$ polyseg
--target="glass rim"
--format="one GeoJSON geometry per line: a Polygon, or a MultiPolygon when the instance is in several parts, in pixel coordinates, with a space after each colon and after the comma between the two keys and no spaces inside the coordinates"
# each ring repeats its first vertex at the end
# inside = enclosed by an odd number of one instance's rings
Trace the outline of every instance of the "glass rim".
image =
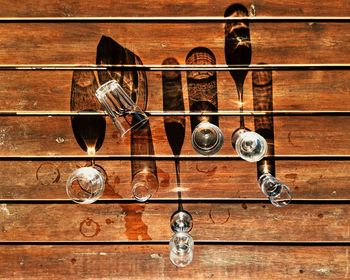
{"type": "Polygon", "coordinates": [[[191,135],[191,143],[194,149],[199,153],[207,156],[215,154],[220,150],[224,142],[224,137],[222,132],[220,128],[214,124],[211,123],[206,121],[203,121],[196,126],[191,135]],[[207,147],[201,147],[195,140],[195,134],[201,127],[202,126],[206,126],[209,128],[214,130],[217,135],[217,138],[215,142],[212,146],[205,148],[207,147]]]}

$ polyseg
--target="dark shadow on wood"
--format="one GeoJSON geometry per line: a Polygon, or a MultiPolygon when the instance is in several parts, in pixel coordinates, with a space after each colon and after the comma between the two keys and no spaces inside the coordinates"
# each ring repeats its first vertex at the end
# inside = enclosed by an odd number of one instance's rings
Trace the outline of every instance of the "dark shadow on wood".
{"type": "MultiPolygon", "coordinates": [[[[147,109],[147,100],[148,98],[146,70],[131,70],[115,69],[111,68],[110,70],[98,71],[98,76],[101,84],[105,83],[112,79],[116,80],[131,97],[136,104],[144,111],[147,109]]],[[[116,65],[114,64],[125,65],[143,65],[142,61],[139,56],[138,56],[131,51],[125,48],[111,38],[106,36],[102,36],[97,47],[96,62],[97,65],[103,64],[116,65]]]]}
{"type": "MultiPolygon", "coordinates": [[[[184,142],[185,134],[185,129],[186,125],[185,120],[185,116],[164,116],[164,124],[167,138],[170,146],[175,157],[176,177],[176,181],[178,190],[179,206],[179,210],[182,210],[182,200],[180,176],[180,162],[178,157],[181,153],[181,150],[184,142]]],[[[181,71],[163,71],[162,74],[163,102],[163,111],[171,111],[184,112],[185,109],[184,104],[181,76],[181,71]]],[[[174,58],[168,58],[163,61],[162,65],[179,65],[178,61],[174,58]]]]}
{"type": "MultiPolygon", "coordinates": [[[[75,138],[82,150],[83,150],[92,156],[101,148],[104,140],[106,127],[106,121],[104,116],[91,116],[79,115],[71,118],[71,123],[75,138]]],[[[71,111],[83,111],[96,112],[102,110],[100,103],[97,100],[95,96],[95,92],[98,87],[98,83],[92,71],[74,71],[73,74],[71,92],[71,103],[70,107],[71,111]]]]}
{"type": "MultiPolygon", "coordinates": [[[[249,25],[249,21],[228,21],[225,25],[225,53],[226,63],[232,66],[246,64],[251,64],[251,46],[249,25]]],[[[247,70],[239,70],[235,71],[230,71],[230,73],[235,82],[238,94],[239,106],[241,112],[243,112],[243,88],[245,79],[248,72],[247,70]]],[[[227,8],[225,12],[224,17],[243,17],[248,16],[248,11],[243,5],[239,4],[233,4],[227,8]]],[[[240,116],[240,128],[245,128],[244,123],[244,116],[240,116]]]]}
{"type": "MultiPolygon", "coordinates": [[[[253,93],[254,107],[254,111],[273,111],[273,92],[272,75],[272,71],[256,71],[252,73],[253,93]]],[[[274,156],[274,129],[273,116],[254,116],[255,131],[264,137],[268,143],[268,147],[267,156],[274,156]]],[[[264,173],[268,172],[273,176],[275,176],[275,159],[271,157],[267,159],[265,158],[257,163],[257,170],[258,178],[264,173]]]]}
{"type": "MultiPolygon", "coordinates": [[[[194,71],[187,71],[187,85],[188,89],[190,112],[218,112],[217,83],[217,76],[216,71],[200,70],[194,71]]],[[[216,60],[214,54],[209,49],[202,47],[197,47],[190,51],[186,58],[186,65],[216,65],[216,60]]],[[[191,128],[192,132],[194,129],[201,121],[205,120],[219,127],[219,120],[218,116],[191,116],[191,128]]]]}

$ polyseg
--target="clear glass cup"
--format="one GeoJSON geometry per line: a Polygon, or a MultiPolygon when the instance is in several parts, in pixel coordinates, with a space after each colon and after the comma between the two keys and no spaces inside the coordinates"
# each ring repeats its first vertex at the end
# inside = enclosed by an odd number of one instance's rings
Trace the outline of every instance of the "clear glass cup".
{"type": "Polygon", "coordinates": [[[170,255],[170,259],[173,264],[178,267],[184,267],[188,265],[192,262],[193,258],[193,253],[194,245],[193,238],[188,233],[182,232],[178,232],[180,233],[175,233],[175,234],[172,238],[169,243],[170,255]]]}
{"type": "Polygon", "coordinates": [[[255,162],[259,161],[266,155],[268,147],[267,141],[258,133],[249,131],[245,129],[238,129],[233,133],[232,138],[232,144],[236,151],[239,156],[243,159],[249,162],[255,162]]]}
{"type": "Polygon", "coordinates": [[[95,94],[97,98],[111,118],[113,122],[119,133],[120,137],[122,137],[133,128],[134,130],[141,126],[145,123],[148,119],[147,115],[136,105],[130,97],[123,89],[116,80],[110,80],[98,88],[95,94]]]}
{"type": "Polygon", "coordinates": [[[190,232],[193,226],[193,222],[192,217],[187,211],[183,210],[179,210],[174,213],[171,218],[170,221],[171,228],[174,233],[181,232],[190,232]]]}
{"type": "Polygon", "coordinates": [[[292,198],[292,196],[289,187],[284,184],[276,179],[276,178],[269,173],[264,173],[266,174],[261,175],[258,181],[260,187],[263,192],[269,199],[272,204],[277,207],[282,207],[287,205],[291,202],[292,198]]]}
{"type": "Polygon", "coordinates": [[[138,172],[134,177],[131,184],[132,186],[132,192],[133,196],[136,200],[140,202],[144,202],[151,198],[158,189],[159,184],[156,175],[152,172],[147,170],[143,170],[143,171],[138,172]]]}
{"type": "Polygon", "coordinates": [[[193,147],[195,151],[203,155],[212,155],[217,153],[221,148],[223,144],[224,140],[223,134],[219,127],[207,121],[203,121],[197,125],[193,131],[191,138],[191,142],[193,147]]]}
{"type": "Polygon", "coordinates": [[[75,202],[81,204],[89,204],[94,202],[101,197],[104,191],[105,185],[105,178],[103,174],[97,169],[91,166],[89,167],[84,167],[76,169],[69,177],[66,183],[66,192],[69,198],[75,202]]]}

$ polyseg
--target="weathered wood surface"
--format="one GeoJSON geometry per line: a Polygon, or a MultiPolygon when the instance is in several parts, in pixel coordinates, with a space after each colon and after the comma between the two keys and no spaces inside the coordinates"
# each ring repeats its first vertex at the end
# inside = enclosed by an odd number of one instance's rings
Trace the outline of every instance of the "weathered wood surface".
{"type": "MultiPolygon", "coordinates": [[[[116,241],[139,240],[169,240],[172,234],[169,224],[170,217],[177,209],[177,204],[97,204],[87,205],[65,204],[1,204],[1,210],[0,241],[91,241],[95,240],[116,241]]],[[[267,202],[265,203],[238,203],[234,204],[216,203],[207,204],[197,203],[185,203],[184,208],[192,214],[194,223],[191,233],[195,240],[253,241],[299,241],[303,242],[314,241],[350,241],[350,226],[348,218],[350,214],[350,205],[314,204],[315,205],[293,204],[283,208],[277,208],[267,202]]]]}
{"type": "MultiPolygon", "coordinates": [[[[67,16],[98,16],[102,17],[113,16],[223,16],[225,9],[232,4],[237,2],[229,0],[221,0],[215,1],[201,0],[193,2],[185,0],[180,0],[174,1],[168,0],[147,2],[140,0],[135,0],[131,2],[133,3],[114,0],[105,0],[97,2],[93,0],[80,1],[70,0],[62,1],[58,0],[48,1],[42,0],[38,1],[32,0],[22,3],[2,0],[1,2],[2,8],[0,12],[0,17],[24,17],[41,16],[45,17],[52,16],[56,16],[60,17],[67,16]]],[[[345,0],[335,0],[330,3],[322,1],[317,2],[310,0],[297,0],[293,1],[283,0],[279,1],[269,0],[257,0],[251,1],[247,0],[243,0],[238,2],[246,6],[254,4],[256,8],[257,15],[262,16],[280,16],[284,15],[289,16],[348,16],[350,12],[349,2],[345,0]]]]}
{"type": "MultiPolygon", "coordinates": [[[[119,43],[139,56],[144,64],[161,64],[166,58],[173,57],[177,59],[180,64],[185,64],[185,58],[191,49],[201,46],[211,49],[216,57],[216,64],[225,64],[224,49],[224,27],[223,23],[186,24],[166,23],[161,24],[157,23],[148,24],[140,23],[60,23],[42,24],[30,23],[22,24],[0,24],[0,40],[2,44],[0,51],[0,64],[96,64],[96,48],[102,35],[109,36],[119,43]]],[[[349,33],[350,25],[342,23],[269,23],[261,24],[253,22],[250,26],[250,35],[252,43],[252,63],[343,63],[349,61],[350,53],[344,50],[349,45],[350,37],[343,35],[349,33]]]]}
{"type": "MultiPolygon", "coordinates": [[[[0,128],[0,155],[5,156],[26,156],[87,155],[76,143],[71,126],[71,121],[69,117],[2,117],[0,128]]],[[[350,128],[350,117],[329,116],[325,117],[308,116],[290,117],[274,117],[275,149],[275,155],[350,155],[350,140],[346,133],[350,128]]],[[[130,155],[130,142],[128,137],[119,143],[116,130],[108,117],[105,140],[102,148],[98,151],[98,155],[130,155]]],[[[164,130],[163,117],[150,117],[150,123],[153,142],[156,155],[172,155],[164,130]]],[[[236,155],[230,140],[233,132],[239,125],[239,118],[230,116],[220,117],[220,126],[226,140],[218,155],[236,155]]],[[[189,116],[187,116],[185,141],[181,155],[197,155],[191,146],[190,137],[191,133],[189,116]]],[[[248,128],[254,129],[253,117],[246,117],[246,124],[248,128]]]]}
{"type": "MultiPolygon", "coordinates": [[[[323,111],[350,110],[350,96],[347,91],[350,87],[350,71],[310,71],[294,72],[274,71],[272,76],[273,82],[273,102],[274,110],[316,110],[323,111]]],[[[70,111],[72,76],[72,71],[0,71],[0,111],[70,111]]],[[[217,72],[218,100],[219,110],[223,111],[227,110],[238,111],[238,104],[236,88],[233,80],[228,72],[217,72]]],[[[163,111],[162,99],[163,93],[161,72],[147,72],[148,84],[148,111],[163,111]]],[[[244,110],[253,110],[253,100],[251,74],[248,74],[244,88],[244,110]]],[[[181,72],[183,93],[185,102],[185,109],[189,111],[186,72],[181,72]]]]}
{"type": "MultiPolygon", "coordinates": [[[[241,161],[207,161],[181,161],[180,166],[181,185],[183,189],[182,196],[187,199],[215,198],[222,199],[230,198],[265,199],[257,184],[257,178],[256,165],[241,161]]],[[[0,183],[0,199],[13,200],[45,200],[68,199],[65,190],[66,179],[77,168],[90,163],[83,161],[18,161],[8,161],[2,164],[0,175],[2,179],[0,183]]],[[[350,161],[284,161],[276,161],[276,176],[291,188],[294,199],[350,199],[350,194],[348,189],[350,161]]],[[[108,178],[104,194],[101,199],[132,199],[131,188],[131,165],[129,161],[103,161],[95,162],[104,169],[108,178]]],[[[177,199],[175,166],[174,161],[156,161],[159,188],[152,199],[177,199]]]]}
{"type": "Polygon", "coordinates": [[[195,247],[193,264],[187,267],[179,269],[172,265],[168,258],[168,245],[160,245],[118,246],[112,245],[90,245],[82,246],[12,246],[10,251],[5,245],[1,247],[0,260],[5,268],[0,271],[0,278],[23,279],[70,279],[74,278],[95,279],[180,279],[299,279],[345,279],[349,277],[348,267],[349,263],[348,246],[332,247],[309,246],[296,247],[288,246],[284,247],[278,246],[231,246],[227,245],[211,246],[199,245],[195,247]]]}

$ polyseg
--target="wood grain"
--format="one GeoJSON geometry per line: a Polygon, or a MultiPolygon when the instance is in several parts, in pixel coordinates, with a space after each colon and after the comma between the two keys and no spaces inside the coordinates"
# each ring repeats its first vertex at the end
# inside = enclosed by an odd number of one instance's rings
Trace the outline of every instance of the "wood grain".
{"type": "MultiPolygon", "coordinates": [[[[225,64],[224,51],[224,32],[223,23],[187,24],[163,23],[148,24],[138,23],[82,23],[20,24],[0,24],[0,40],[2,44],[0,51],[0,64],[94,64],[96,60],[96,48],[102,35],[109,36],[139,56],[145,64],[161,64],[164,59],[171,57],[176,58],[180,64],[185,64],[185,57],[191,49],[201,46],[211,49],[216,57],[217,64],[225,64]]],[[[252,23],[250,27],[250,35],[252,43],[252,63],[342,63],[349,60],[350,54],[344,51],[350,41],[350,37],[343,34],[349,34],[350,25],[339,23],[268,23],[264,24],[252,23]]]]}
{"type": "MultiPolygon", "coordinates": [[[[248,163],[243,161],[181,161],[181,185],[183,189],[182,194],[185,199],[200,199],[207,198],[228,199],[232,198],[253,199],[265,199],[257,184],[256,165],[248,163]]],[[[41,162],[21,161],[17,162],[7,161],[0,170],[0,200],[45,200],[68,199],[65,190],[65,185],[68,177],[77,167],[81,167],[91,163],[82,161],[45,161],[41,162]]],[[[276,174],[278,178],[290,187],[293,193],[293,199],[350,199],[348,188],[350,161],[276,161],[276,174]]],[[[131,188],[131,165],[129,161],[98,161],[95,163],[104,168],[108,178],[104,194],[101,199],[132,199],[131,188]]],[[[153,197],[154,200],[161,199],[177,199],[175,166],[173,161],[156,161],[159,188],[153,197]]]]}
{"type": "MultiPolygon", "coordinates": [[[[3,117],[0,128],[0,153],[4,156],[43,155],[47,156],[64,155],[85,155],[76,142],[72,130],[69,117],[3,117]]],[[[275,155],[345,155],[350,154],[350,140],[344,132],[350,129],[349,117],[333,116],[329,117],[312,117],[274,117],[275,141],[275,155]]],[[[112,123],[108,117],[105,141],[97,155],[130,155],[130,142],[128,136],[120,143],[112,123]]],[[[172,155],[164,130],[163,117],[150,117],[150,123],[153,142],[156,155],[172,155]]],[[[218,154],[225,155],[231,155],[235,154],[230,142],[232,133],[239,125],[238,117],[226,117],[220,117],[220,125],[225,138],[224,146],[218,154]]],[[[181,155],[195,155],[190,142],[190,121],[187,120],[185,141],[181,155]]],[[[252,117],[246,117],[246,125],[249,129],[254,127],[252,117]]]]}
{"type": "MultiPolygon", "coordinates": [[[[73,203],[64,205],[54,204],[1,204],[1,210],[2,222],[0,226],[0,241],[92,241],[96,240],[115,241],[140,240],[169,240],[172,234],[169,222],[171,216],[177,209],[177,204],[135,204],[105,204],[79,205],[73,203]]],[[[194,225],[191,235],[196,240],[247,241],[298,241],[303,242],[316,241],[350,241],[349,222],[347,218],[350,214],[350,206],[345,204],[338,205],[326,204],[293,204],[283,208],[277,208],[268,203],[236,203],[232,204],[218,203],[205,204],[199,203],[185,203],[184,208],[192,214],[194,225]]]]}
{"type": "MultiPolygon", "coordinates": [[[[322,111],[349,110],[350,106],[350,95],[346,93],[350,87],[350,71],[308,71],[296,72],[274,71],[273,76],[273,105],[275,110],[318,110],[322,111]]],[[[0,80],[4,82],[0,83],[0,111],[70,111],[70,95],[73,75],[71,71],[0,71],[0,80]]],[[[217,72],[219,110],[238,110],[237,95],[234,82],[228,72],[217,72]]],[[[147,72],[148,84],[148,111],[163,111],[162,98],[163,94],[161,72],[147,72]]],[[[251,72],[245,81],[244,106],[246,110],[253,110],[251,72]]],[[[185,102],[185,109],[189,111],[186,76],[186,72],[181,72],[184,98],[185,102]]]]}
{"type": "MultiPolygon", "coordinates": [[[[229,0],[222,0],[214,1],[201,0],[193,2],[184,0],[177,0],[176,2],[169,0],[147,2],[140,0],[133,0],[132,3],[113,0],[104,0],[97,2],[93,0],[80,1],[70,0],[63,1],[53,0],[48,2],[44,0],[35,1],[31,0],[24,3],[10,2],[7,0],[1,0],[2,8],[0,12],[0,17],[7,17],[58,16],[127,16],[223,16],[225,9],[232,4],[237,2],[229,0]]],[[[310,0],[296,0],[292,2],[287,0],[276,1],[272,0],[255,0],[253,1],[243,0],[238,2],[247,6],[254,4],[256,8],[257,15],[262,16],[268,15],[277,16],[285,15],[302,16],[348,16],[350,11],[349,3],[345,0],[334,0],[331,4],[323,1],[317,2],[310,0]]]]}
{"type": "Polygon", "coordinates": [[[184,279],[299,279],[344,279],[348,277],[348,246],[333,247],[307,246],[298,247],[288,246],[284,247],[278,246],[231,246],[227,245],[211,246],[195,245],[194,258],[193,262],[189,267],[178,269],[169,262],[168,245],[88,245],[84,246],[12,246],[10,251],[8,246],[1,246],[0,261],[7,268],[0,271],[0,278],[23,279],[71,279],[77,277],[87,279],[155,279],[179,279],[179,275],[184,279]]]}

